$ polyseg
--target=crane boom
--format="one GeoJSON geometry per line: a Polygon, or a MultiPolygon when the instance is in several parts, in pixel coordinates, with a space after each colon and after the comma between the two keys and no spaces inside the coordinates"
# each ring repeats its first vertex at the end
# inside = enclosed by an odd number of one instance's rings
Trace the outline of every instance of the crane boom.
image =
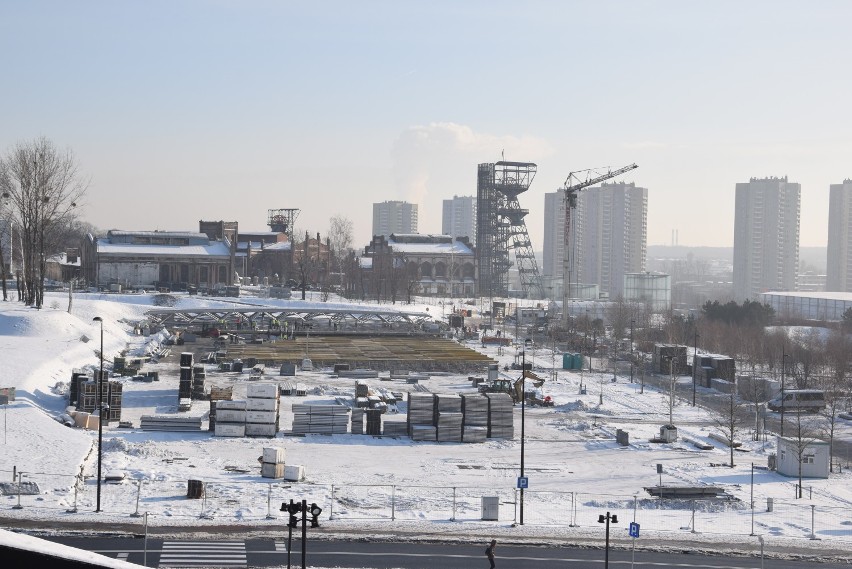
{"type": "Polygon", "coordinates": [[[565,193],[565,207],[563,276],[563,303],[562,312],[563,324],[567,327],[569,320],[568,304],[570,299],[570,280],[571,268],[573,259],[569,255],[571,247],[571,225],[572,209],[576,208],[577,200],[576,196],[579,191],[637,168],[639,167],[635,163],[614,170],[601,168],[570,172],[562,189],[565,193]],[[576,175],[582,172],[587,172],[585,181],[576,175]]]}

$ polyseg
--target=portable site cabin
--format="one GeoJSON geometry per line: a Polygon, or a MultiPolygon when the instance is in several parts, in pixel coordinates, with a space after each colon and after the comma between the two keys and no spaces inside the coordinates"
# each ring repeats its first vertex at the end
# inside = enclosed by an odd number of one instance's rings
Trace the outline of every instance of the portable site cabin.
{"type": "MultiPolygon", "coordinates": [[[[801,457],[802,467],[802,476],[808,478],[828,478],[830,460],[829,443],[824,441],[811,441],[805,447],[801,457]]],[[[798,477],[799,473],[799,455],[797,449],[798,440],[792,438],[777,436],[777,472],[785,476],[798,477]]]]}

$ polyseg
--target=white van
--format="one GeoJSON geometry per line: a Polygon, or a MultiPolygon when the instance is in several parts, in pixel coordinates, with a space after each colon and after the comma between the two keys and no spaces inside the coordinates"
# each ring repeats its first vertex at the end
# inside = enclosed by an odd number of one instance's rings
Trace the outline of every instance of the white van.
{"type": "Polygon", "coordinates": [[[780,411],[783,405],[784,411],[803,412],[818,412],[825,409],[826,405],[824,391],[815,389],[797,389],[795,390],[785,390],[783,396],[783,403],[781,394],[768,402],[769,409],[776,411],[780,411]]]}

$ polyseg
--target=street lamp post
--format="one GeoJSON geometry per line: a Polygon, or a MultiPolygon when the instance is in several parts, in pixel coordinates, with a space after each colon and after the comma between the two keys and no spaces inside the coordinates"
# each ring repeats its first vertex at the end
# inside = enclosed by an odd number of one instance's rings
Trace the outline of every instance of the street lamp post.
{"type": "Polygon", "coordinates": [[[606,515],[599,515],[598,523],[606,523],[605,554],[605,562],[604,569],[608,569],[609,538],[610,532],[610,522],[614,524],[618,522],[617,515],[608,513],[607,511],[606,515]]]}
{"type": "Polygon", "coordinates": [[[96,512],[100,512],[101,496],[102,462],[102,443],[103,421],[103,363],[104,359],[103,350],[103,319],[97,315],[93,320],[100,323],[100,369],[97,384],[98,395],[97,399],[98,403],[98,455],[97,478],[96,508],[96,512]]]}
{"type": "MultiPolygon", "coordinates": [[[[529,339],[525,339],[521,355],[522,357],[521,400],[522,417],[521,426],[521,448],[520,471],[520,478],[525,478],[525,418],[525,385],[526,373],[525,354],[529,339]]],[[[520,516],[519,521],[520,525],[524,525],[524,486],[520,487],[520,516]]]]}
{"type": "Polygon", "coordinates": [[[631,318],[630,341],[630,383],[632,384],[634,381],[634,330],[635,320],[631,318]]]}
{"type": "Polygon", "coordinates": [[[695,407],[696,403],[696,379],[697,357],[697,340],[699,336],[696,329],[694,333],[694,345],[693,364],[692,368],[693,374],[693,385],[692,402],[692,406],[695,407]]]}
{"type": "Polygon", "coordinates": [[[780,429],[780,436],[783,437],[784,435],[784,418],[785,400],[784,402],[785,394],[785,381],[786,359],[790,356],[784,352],[784,348],[782,348],[782,357],[781,392],[780,418],[781,422],[780,429]]]}

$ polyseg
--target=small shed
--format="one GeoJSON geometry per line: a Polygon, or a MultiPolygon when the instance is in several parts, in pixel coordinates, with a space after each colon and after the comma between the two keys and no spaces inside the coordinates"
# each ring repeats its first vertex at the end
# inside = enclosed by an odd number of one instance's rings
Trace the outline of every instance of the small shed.
{"type": "MultiPolygon", "coordinates": [[[[812,441],[807,443],[801,456],[802,476],[808,478],[828,478],[830,460],[829,443],[824,441],[812,441]]],[[[795,478],[799,476],[799,456],[798,449],[799,441],[794,438],[777,436],[777,473],[795,478]]]]}

